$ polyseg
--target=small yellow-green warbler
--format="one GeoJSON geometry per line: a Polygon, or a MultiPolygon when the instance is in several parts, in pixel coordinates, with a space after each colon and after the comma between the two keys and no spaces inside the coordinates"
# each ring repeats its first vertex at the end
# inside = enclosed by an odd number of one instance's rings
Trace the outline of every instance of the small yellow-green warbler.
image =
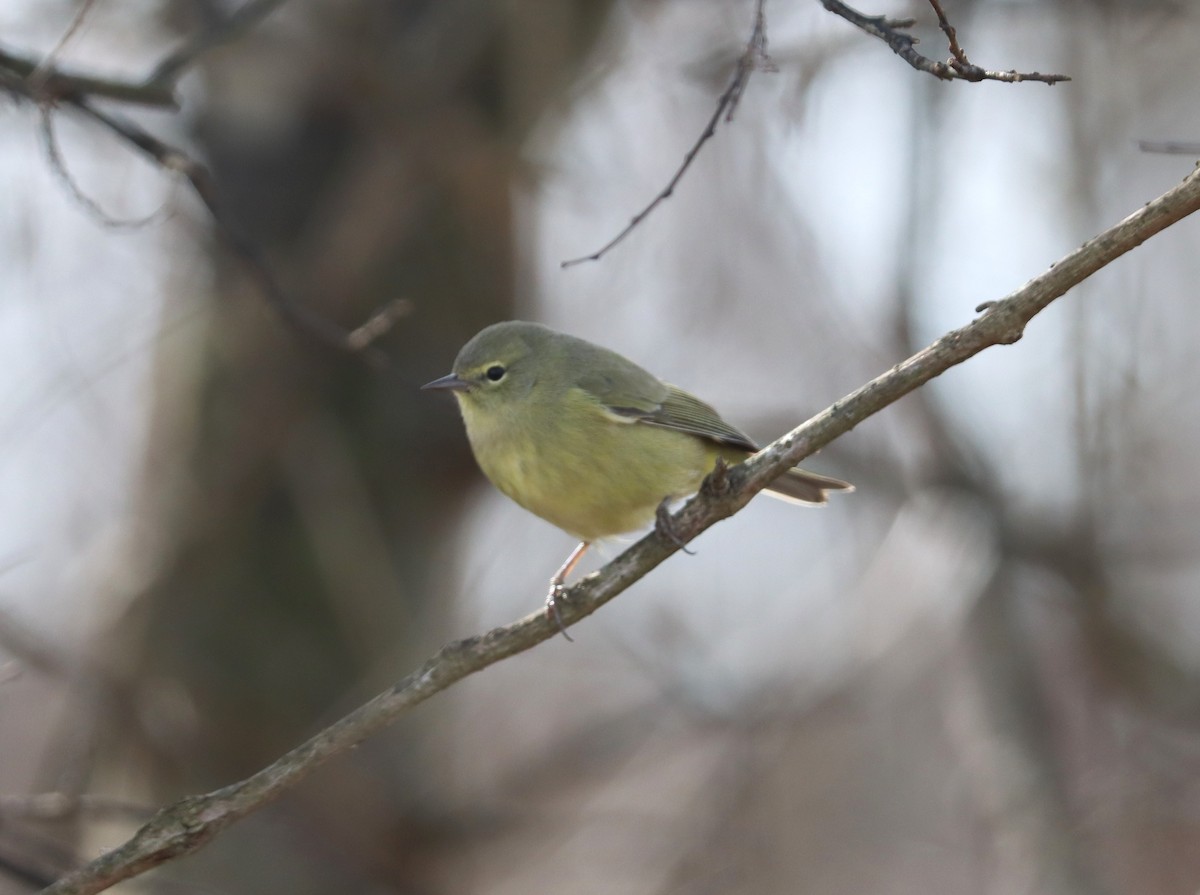
{"type": "MultiPolygon", "coordinates": [[[[513,501],[581,541],[551,580],[547,608],[557,618],[555,602],[566,578],[592,541],[638,529],[655,520],[661,505],[695,492],[719,459],[731,464],[743,461],[759,448],[747,435],[724,421],[712,407],[610,350],[534,323],[511,321],[487,326],[460,350],[451,373],[423,387],[452,391],[457,399],[475,457],[486,476],[513,501]]],[[[854,490],[847,482],[794,468],[773,482],[767,492],[800,503],[821,505],[829,490],[854,490]]]]}

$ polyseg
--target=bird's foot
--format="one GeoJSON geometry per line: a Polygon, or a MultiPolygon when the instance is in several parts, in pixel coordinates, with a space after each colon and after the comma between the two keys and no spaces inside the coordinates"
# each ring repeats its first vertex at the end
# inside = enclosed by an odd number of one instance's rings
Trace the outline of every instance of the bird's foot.
{"type": "Polygon", "coordinates": [[[570,642],[575,642],[569,634],[563,621],[559,605],[559,600],[565,593],[565,588],[562,579],[556,578],[551,580],[548,594],[546,600],[546,613],[549,620],[556,624],[563,637],[570,642]]]}
{"type": "Polygon", "coordinates": [[[678,532],[673,522],[668,505],[670,499],[665,497],[655,510],[655,528],[657,532],[666,538],[686,554],[695,556],[695,551],[688,548],[685,541],[678,532]]]}

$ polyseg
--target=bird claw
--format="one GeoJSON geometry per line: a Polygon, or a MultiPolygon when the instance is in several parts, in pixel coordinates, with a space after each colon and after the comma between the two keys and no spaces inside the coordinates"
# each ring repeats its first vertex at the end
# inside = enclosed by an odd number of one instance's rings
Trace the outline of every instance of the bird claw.
{"type": "Polygon", "coordinates": [[[685,541],[679,534],[675,527],[668,508],[669,499],[665,498],[655,510],[655,528],[657,532],[666,538],[686,554],[695,555],[696,551],[689,549],[685,541]]]}
{"type": "Polygon", "coordinates": [[[548,620],[556,624],[560,632],[567,641],[575,642],[568,632],[562,618],[558,602],[565,593],[565,588],[562,580],[552,580],[546,600],[546,612],[548,620]]]}

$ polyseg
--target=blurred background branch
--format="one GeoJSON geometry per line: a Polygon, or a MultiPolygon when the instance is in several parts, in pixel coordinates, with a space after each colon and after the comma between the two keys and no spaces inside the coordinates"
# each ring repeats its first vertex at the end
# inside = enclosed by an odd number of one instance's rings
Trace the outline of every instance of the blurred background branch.
{"type": "MultiPolygon", "coordinates": [[[[756,2],[376,2],[153,0],[138,5],[19,0],[0,6],[6,54],[53,71],[142,88],[166,59],[176,111],[61,88],[118,125],[110,127],[0,59],[0,188],[0,381],[0,555],[24,560],[4,570],[0,617],[31,636],[0,645],[0,792],[0,893],[20,893],[127,839],[136,824],[84,804],[162,805],[243,777],[341,716],[445,642],[534,609],[566,539],[481,486],[453,410],[417,392],[484,323],[523,315],[608,345],[712,401],[763,443],[908,354],[1182,176],[1179,159],[1137,151],[1138,141],[1165,137],[1186,148],[1200,26],[1190,3],[947,4],[897,6],[883,22],[907,42],[960,45],[935,71],[984,59],[1071,75],[1056,91],[953,85],[909,71],[818,3],[768,4],[772,74],[739,96],[736,125],[703,145],[680,189],[602,265],[558,266],[582,246],[600,245],[676,171],[744,54],[756,2]],[[375,371],[354,351],[316,351],[281,326],[248,268],[146,137],[200,165],[219,189],[223,218],[250,243],[294,302],[389,359],[375,371]],[[102,232],[59,181],[37,137],[46,114],[69,181],[111,219],[147,225],[102,232]],[[59,795],[80,809],[45,818],[23,809],[59,795]],[[20,644],[47,646],[58,664],[36,664],[20,644]]],[[[762,500],[577,627],[578,644],[550,643],[469,679],[319,772],[185,862],[159,868],[149,885],[236,893],[625,891],[882,892],[1191,892],[1200,873],[1200,693],[1197,540],[1196,221],[1183,221],[1046,312],[1018,350],[984,353],[805,461],[859,485],[852,503],[806,514],[762,500]]]]}
{"type": "MultiPolygon", "coordinates": [[[[613,599],[708,527],[742,509],[754,495],[783,472],[906,395],[988,347],[1018,342],[1028,322],[1071,288],[1144,241],[1200,209],[1200,165],[1183,183],[1093,239],[1017,292],[991,305],[984,317],[952,333],[863,386],[738,467],[718,470],[706,481],[698,496],[670,519],[671,536],[657,530],[610,563],[597,576],[569,588],[560,599],[561,619],[541,610],[507,626],[449,644],[393,686],[249,778],[211,793],[185,799],[162,810],[127,842],[49,887],[46,895],[90,895],[200,848],[232,823],[260,809],[311,774],[319,766],[354,747],[424,701],[474,673],[544,642],[613,599]]],[[[988,790],[1008,788],[1016,778],[1022,785],[1009,803],[1024,814],[1009,826],[1023,831],[1025,843],[1014,863],[1016,867],[1072,867],[1069,878],[1052,881],[1055,892],[1093,891],[1092,884],[1071,859],[1038,860],[1030,855],[1048,848],[1070,854],[1073,843],[1056,817],[1042,818],[1043,805],[1052,815],[1059,803],[1039,796],[1048,783],[1036,774],[1042,763],[1030,761],[1031,774],[983,784],[988,790]]],[[[1012,651],[991,645],[990,654],[1012,661],[1012,651]]],[[[1000,699],[1003,707],[1027,702],[1022,699],[1000,699]]],[[[1010,674],[989,676],[992,681],[1014,679],[1010,674]]],[[[983,629],[994,635],[998,624],[994,620],[983,629]]],[[[1030,720],[1022,713],[1009,723],[1030,720]]]]}

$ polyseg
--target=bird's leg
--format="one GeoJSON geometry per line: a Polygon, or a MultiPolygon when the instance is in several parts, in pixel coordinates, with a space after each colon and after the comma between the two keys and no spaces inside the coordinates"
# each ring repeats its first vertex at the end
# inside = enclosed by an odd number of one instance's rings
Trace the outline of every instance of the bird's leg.
{"type": "Polygon", "coordinates": [[[695,551],[688,548],[685,542],[676,529],[670,516],[669,504],[671,499],[667,497],[662,500],[655,511],[655,530],[676,545],[680,550],[689,555],[695,555],[695,551]]]}
{"type": "Polygon", "coordinates": [[[580,542],[570,554],[551,579],[549,590],[546,601],[547,616],[556,623],[563,636],[569,641],[573,641],[567,631],[562,619],[557,600],[564,592],[564,581],[578,563],[589,546],[589,542],[580,542]]]}

